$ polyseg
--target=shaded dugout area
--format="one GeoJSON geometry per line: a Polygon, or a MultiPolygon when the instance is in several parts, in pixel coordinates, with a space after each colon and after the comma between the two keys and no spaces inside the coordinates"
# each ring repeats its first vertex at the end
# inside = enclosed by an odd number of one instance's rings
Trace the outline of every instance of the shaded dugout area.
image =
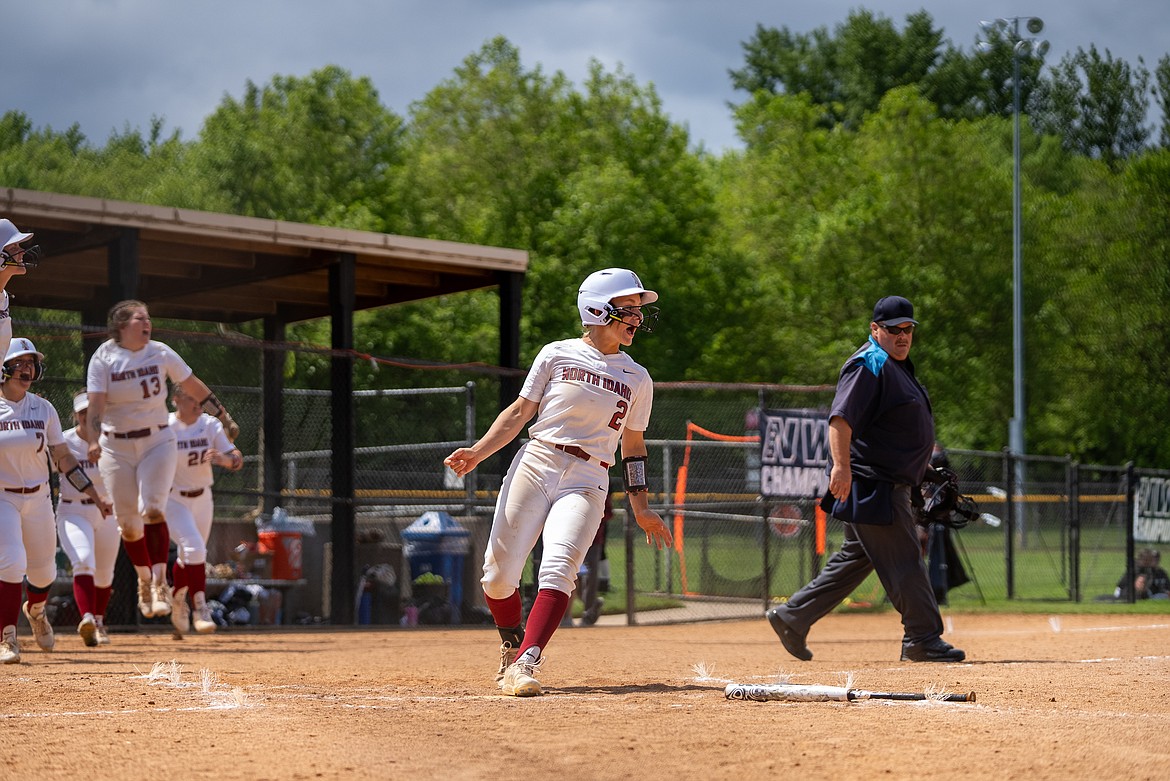
{"type": "MultiPolygon", "coordinates": [[[[18,331],[22,309],[48,309],[79,313],[83,327],[104,330],[108,309],[119,300],[138,299],[148,304],[152,317],[230,324],[262,321],[265,342],[283,343],[289,323],[328,317],[331,328],[332,495],[331,612],[334,624],[351,624],[354,618],[354,511],[353,316],[356,311],[479,289],[496,288],[500,298],[498,366],[518,369],[521,286],[528,264],[527,251],[426,239],[10,188],[0,191],[0,214],[34,237],[45,253],[39,267],[10,285],[13,317],[18,331]]],[[[263,351],[260,447],[265,512],[271,512],[283,487],[280,465],[283,449],[282,352],[263,351]]],[[[500,377],[501,405],[512,400],[520,390],[517,377],[500,377]]],[[[83,340],[86,360],[100,340],[83,340]]]]}

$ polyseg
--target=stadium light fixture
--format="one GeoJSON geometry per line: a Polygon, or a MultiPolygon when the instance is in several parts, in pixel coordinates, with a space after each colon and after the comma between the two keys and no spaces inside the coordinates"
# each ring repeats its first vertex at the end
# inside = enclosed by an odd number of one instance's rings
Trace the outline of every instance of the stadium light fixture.
{"type": "Polygon", "coordinates": [[[1049,48],[1049,41],[1020,36],[1021,21],[1027,32],[1034,36],[1043,31],[1044,23],[1039,17],[1012,17],[979,22],[984,34],[995,39],[978,41],[975,48],[982,53],[993,51],[996,41],[1010,44],[1012,52],[1013,122],[1013,408],[1013,417],[1009,426],[1009,448],[1016,456],[1024,453],[1024,423],[1025,417],[1024,384],[1023,294],[1021,238],[1022,227],[1020,167],[1020,59],[1025,58],[1043,58],[1049,48]]]}

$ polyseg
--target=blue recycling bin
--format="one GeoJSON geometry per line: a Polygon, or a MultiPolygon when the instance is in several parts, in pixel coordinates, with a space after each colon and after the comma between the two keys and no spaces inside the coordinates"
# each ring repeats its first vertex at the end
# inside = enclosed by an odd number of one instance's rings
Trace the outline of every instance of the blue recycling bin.
{"type": "Polygon", "coordinates": [[[441,577],[448,588],[447,593],[451,624],[461,623],[462,601],[462,578],[464,559],[470,547],[470,532],[464,528],[448,513],[440,511],[430,511],[422,515],[401,532],[404,542],[403,553],[408,562],[412,581],[424,573],[433,573],[441,577]]]}

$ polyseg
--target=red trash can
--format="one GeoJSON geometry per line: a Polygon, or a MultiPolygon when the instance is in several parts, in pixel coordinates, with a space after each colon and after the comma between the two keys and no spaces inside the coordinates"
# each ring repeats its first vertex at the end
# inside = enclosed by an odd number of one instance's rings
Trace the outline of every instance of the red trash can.
{"type": "Polygon", "coordinates": [[[258,532],[258,549],[260,553],[272,553],[272,578],[280,580],[297,580],[301,578],[303,557],[302,536],[300,532],[271,530],[258,532]]]}

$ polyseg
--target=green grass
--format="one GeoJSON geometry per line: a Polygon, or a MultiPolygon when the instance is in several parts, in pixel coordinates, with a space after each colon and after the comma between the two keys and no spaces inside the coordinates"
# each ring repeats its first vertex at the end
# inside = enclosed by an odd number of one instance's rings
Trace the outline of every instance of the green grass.
{"type": "MultiPolygon", "coordinates": [[[[1134,604],[1100,601],[1096,598],[1111,594],[1125,567],[1124,532],[1116,528],[1084,530],[1080,566],[1082,602],[1074,602],[1069,595],[1069,554],[1062,548],[1062,530],[1035,530],[1028,539],[1015,541],[1014,598],[1008,599],[1004,531],[982,526],[962,530],[958,536],[968,569],[976,581],[951,590],[943,612],[1069,614],[1128,613],[1158,615],[1170,614],[1170,600],[1145,600],[1134,604]]],[[[699,534],[689,534],[686,540],[687,591],[720,596],[752,597],[761,595],[763,569],[760,531],[740,525],[732,531],[715,529],[704,538],[699,534]]],[[[648,546],[635,534],[634,558],[638,611],[677,606],[681,602],[656,595],[682,593],[680,559],[674,551],[660,552],[648,546]]],[[[807,582],[819,568],[805,540],[782,541],[774,536],[769,540],[773,565],[768,591],[772,600],[783,600],[807,582]]],[[[611,593],[606,596],[605,613],[620,613],[625,611],[625,542],[619,525],[613,527],[606,547],[611,573],[611,593]]],[[[847,611],[891,609],[875,574],[870,576],[851,596],[851,605],[840,609],[847,611]]],[[[840,527],[831,527],[826,546],[826,559],[841,543],[840,527]]]]}

